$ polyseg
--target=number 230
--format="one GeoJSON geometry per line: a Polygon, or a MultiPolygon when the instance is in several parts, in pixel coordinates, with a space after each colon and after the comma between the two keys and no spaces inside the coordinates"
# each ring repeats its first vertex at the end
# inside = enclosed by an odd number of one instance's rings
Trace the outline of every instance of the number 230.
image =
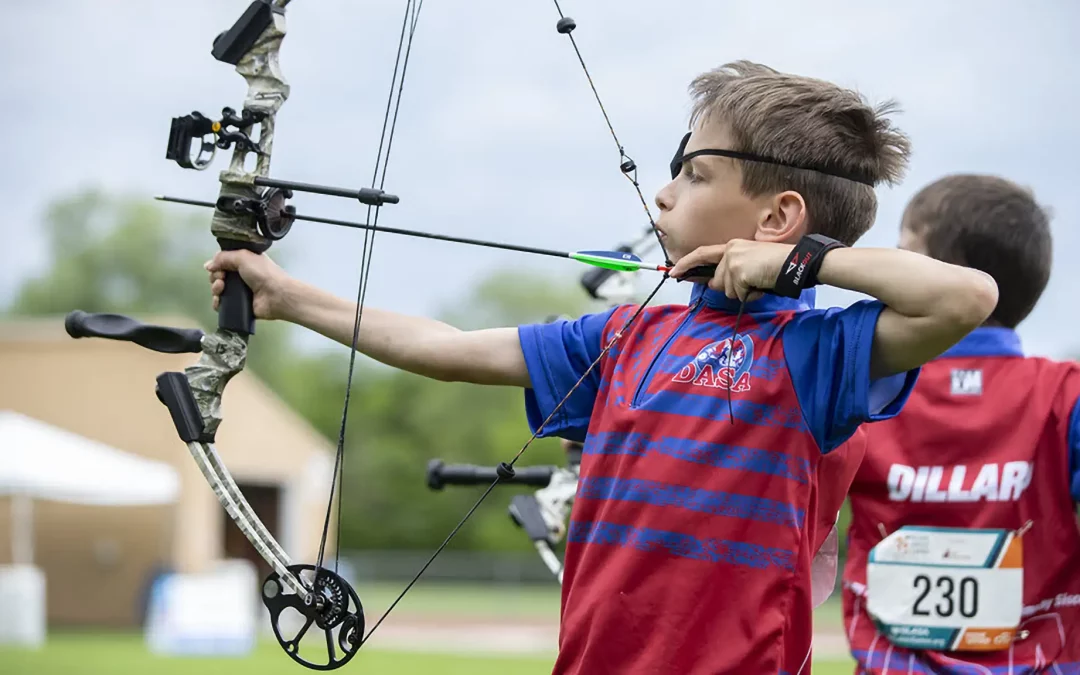
{"type": "Polygon", "coordinates": [[[946,576],[938,577],[935,585],[928,575],[919,575],[914,578],[914,588],[921,591],[914,604],[913,614],[917,616],[927,616],[931,615],[931,610],[921,607],[934,585],[941,592],[941,601],[934,605],[933,610],[940,617],[951,617],[957,609],[964,618],[973,618],[978,613],[978,581],[972,577],[965,577],[960,580],[957,594],[953,578],[946,576]],[[958,603],[954,599],[954,595],[958,595],[958,603]]]}

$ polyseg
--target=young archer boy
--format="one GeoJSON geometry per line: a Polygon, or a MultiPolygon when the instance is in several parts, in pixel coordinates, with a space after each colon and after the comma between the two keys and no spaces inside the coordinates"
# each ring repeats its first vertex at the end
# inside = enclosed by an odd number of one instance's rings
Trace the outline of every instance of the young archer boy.
{"type": "MultiPolygon", "coordinates": [[[[923,363],[945,350],[986,318],[996,302],[996,287],[981,273],[901,250],[847,249],[871,226],[876,213],[875,183],[897,180],[906,161],[908,140],[856,94],[826,82],[781,73],[753,63],[737,61],[695,79],[692,128],[672,166],[672,180],[655,198],[661,212],[657,225],[679,277],[698,264],[718,264],[713,278],[693,284],[691,304],[648,307],[627,327],[633,306],[554,323],[463,332],[438,321],[365,308],[357,348],[383,363],[436,379],[523,387],[529,424],[541,433],[584,442],[579,485],[567,538],[557,674],[807,673],[811,640],[810,566],[817,542],[816,498],[818,461],[868,421],[897,412],[923,363]],[[863,292],[878,299],[827,312],[811,309],[817,281],[863,292]]],[[[290,278],[265,257],[225,251],[208,264],[214,294],[222,293],[224,270],[237,270],[254,292],[257,316],[294,322],[351,345],[355,305],[290,278]]]]}
{"type": "Polygon", "coordinates": [[[910,202],[902,220],[900,246],[939,260],[980,269],[997,280],[1000,298],[989,320],[925,367],[901,415],[867,428],[867,452],[851,488],[852,520],[844,579],[844,610],[850,645],[860,673],[1080,673],[1080,536],[1074,506],[1080,495],[1080,365],[1024,355],[1015,328],[1033,310],[1048,281],[1053,257],[1048,217],[1029,191],[997,176],[951,175],[924,187],[910,202]],[[873,550],[874,568],[867,568],[873,550]]]}

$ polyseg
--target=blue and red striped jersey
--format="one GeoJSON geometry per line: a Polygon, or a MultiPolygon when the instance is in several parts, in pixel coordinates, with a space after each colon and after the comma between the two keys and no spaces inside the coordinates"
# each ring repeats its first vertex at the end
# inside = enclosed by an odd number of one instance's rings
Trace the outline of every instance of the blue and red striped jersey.
{"type": "MultiPolygon", "coordinates": [[[[737,302],[698,284],[689,304],[646,308],[544,428],[544,434],[584,441],[579,484],[567,537],[559,653],[555,674],[807,673],[812,634],[811,560],[824,535],[819,532],[819,489],[842,490],[818,471],[821,458],[852,437],[864,422],[892,417],[902,406],[919,371],[870,382],[870,353],[881,302],[862,301],[844,309],[812,310],[813,290],[794,300],[771,295],[747,304],[737,335],[733,336],[737,302]]],[[[520,327],[519,335],[534,388],[526,391],[526,411],[533,430],[548,416],[636,309],[625,306],[575,320],[520,327]]]]}

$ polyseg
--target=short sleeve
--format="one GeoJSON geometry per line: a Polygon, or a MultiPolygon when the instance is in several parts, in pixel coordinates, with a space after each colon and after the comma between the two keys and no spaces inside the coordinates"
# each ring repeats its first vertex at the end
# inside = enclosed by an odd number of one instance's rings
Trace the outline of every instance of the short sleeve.
{"type": "Polygon", "coordinates": [[[600,381],[600,369],[596,368],[580,383],[562,406],[557,406],[602,352],[602,340],[605,327],[617,307],[605,312],[586,315],[574,320],[562,320],[550,323],[523,325],[517,330],[532,385],[525,393],[526,414],[531,431],[536,432],[543,425],[538,437],[556,436],[583,442],[587,431],[600,381]],[[551,420],[543,424],[550,415],[551,420]]]}
{"type": "Polygon", "coordinates": [[[901,410],[918,378],[919,368],[871,381],[870,376],[871,357],[876,324],[884,305],[878,301],[861,300],[848,307],[806,311],[794,317],[784,329],[783,340],[785,358],[806,423],[823,453],[828,453],[846,441],[861,424],[891,418],[901,410]]]}
{"type": "Polygon", "coordinates": [[[1080,399],[1074,405],[1069,420],[1069,428],[1067,438],[1069,453],[1069,467],[1070,491],[1074,501],[1080,501],[1080,399]]]}

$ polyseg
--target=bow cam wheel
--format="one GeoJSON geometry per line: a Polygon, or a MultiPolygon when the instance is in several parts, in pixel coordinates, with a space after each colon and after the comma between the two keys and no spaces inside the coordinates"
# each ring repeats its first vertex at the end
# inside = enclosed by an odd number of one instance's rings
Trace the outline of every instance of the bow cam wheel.
{"type": "Polygon", "coordinates": [[[277,573],[269,575],[263,583],[262,600],[270,614],[271,626],[279,644],[290,658],[309,669],[320,670],[334,670],[346,664],[360,648],[365,628],[363,608],[357,593],[341,576],[329,570],[311,565],[292,565],[287,568],[309,592],[304,596],[289,592],[277,573]]]}

